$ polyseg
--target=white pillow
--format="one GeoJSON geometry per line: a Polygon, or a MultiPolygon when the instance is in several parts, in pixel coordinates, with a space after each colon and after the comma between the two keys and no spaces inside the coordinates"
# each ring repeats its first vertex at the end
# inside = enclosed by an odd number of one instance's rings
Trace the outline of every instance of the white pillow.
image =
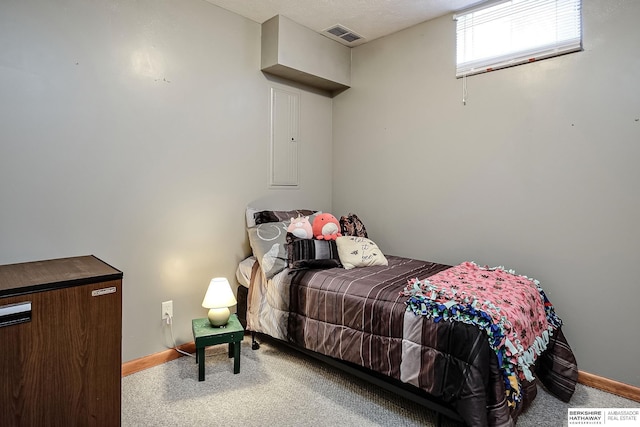
{"type": "Polygon", "coordinates": [[[368,238],[353,236],[344,236],[336,238],[336,242],[340,261],[346,270],[358,267],[373,266],[388,266],[388,261],[382,252],[374,242],[368,238]]]}
{"type": "Polygon", "coordinates": [[[269,221],[265,221],[264,217],[261,220],[262,223],[269,222],[279,222],[286,221],[301,216],[308,216],[314,213],[320,213],[322,212],[308,209],[276,210],[270,209],[260,209],[252,207],[246,207],[245,213],[247,228],[255,227],[257,225],[255,215],[259,213],[267,214],[269,221]]]}
{"type": "Polygon", "coordinates": [[[256,226],[254,214],[260,211],[260,209],[253,208],[251,207],[247,207],[245,212],[247,229],[248,228],[256,226]]]}

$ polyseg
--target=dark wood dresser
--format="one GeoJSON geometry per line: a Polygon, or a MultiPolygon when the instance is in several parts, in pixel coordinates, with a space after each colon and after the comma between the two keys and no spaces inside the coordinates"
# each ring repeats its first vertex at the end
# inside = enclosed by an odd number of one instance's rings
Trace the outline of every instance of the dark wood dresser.
{"type": "Polygon", "coordinates": [[[0,426],[120,426],[121,412],[122,272],[93,256],[84,256],[0,266],[0,426]]]}

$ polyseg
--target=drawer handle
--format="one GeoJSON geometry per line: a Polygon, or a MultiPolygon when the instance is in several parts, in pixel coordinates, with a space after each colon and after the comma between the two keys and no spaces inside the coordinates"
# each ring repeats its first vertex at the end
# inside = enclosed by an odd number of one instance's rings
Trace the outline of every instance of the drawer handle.
{"type": "Polygon", "coordinates": [[[31,301],[0,306],[0,327],[10,326],[31,321],[32,307],[31,301]]]}

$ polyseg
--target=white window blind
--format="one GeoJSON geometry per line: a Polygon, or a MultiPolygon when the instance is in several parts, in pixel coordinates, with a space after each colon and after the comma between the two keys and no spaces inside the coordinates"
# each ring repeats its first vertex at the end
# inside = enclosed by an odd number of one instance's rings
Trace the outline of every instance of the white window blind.
{"type": "Polygon", "coordinates": [[[581,11],[581,0],[511,0],[492,3],[464,11],[455,16],[457,31],[457,64],[456,77],[481,73],[576,51],[582,50],[581,11]]]}

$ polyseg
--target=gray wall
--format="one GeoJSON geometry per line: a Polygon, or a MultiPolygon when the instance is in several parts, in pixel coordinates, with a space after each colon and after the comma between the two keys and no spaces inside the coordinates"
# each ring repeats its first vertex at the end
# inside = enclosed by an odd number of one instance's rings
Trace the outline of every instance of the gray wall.
{"type": "Polygon", "coordinates": [[[225,276],[233,281],[237,262],[249,252],[244,223],[244,206],[253,201],[263,206],[288,204],[331,210],[331,97],[301,88],[300,185],[298,190],[268,189],[269,95],[270,80],[260,72],[260,25],[200,0],[85,1],[81,0],[2,0],[0,10],[0,264],[88,254],[94,254],[124,272],[123,311],[123,361],[165,350],[171,342],[168,328],[161,323],[161,301],[174,300],[174,330],[177,343],[192,341],[190,319],[207,315],[200,305],[211,276],[225,276]]]}
{"type": "Polygon", "coordinates": [[[584,1],[584,52],[468,78],[468,105],[462,106],[462,81],[455,79],[455,25],[449,15],[352,49],[352,88],[334,98],[334,170],[333,209],[340,212],[349,210],[358,213],[373,238],[385,252],[452,264],[467,260],[490,265],[504,265],[540,281],[565,324],[565,332],[575,352],[580,369],[640,387],[640,327],[637,315],[640,287],[637,270],[640,259],[640,189],[640,91],[639,28],[634,21],[640,14],[640,1],[584,1]]]}

